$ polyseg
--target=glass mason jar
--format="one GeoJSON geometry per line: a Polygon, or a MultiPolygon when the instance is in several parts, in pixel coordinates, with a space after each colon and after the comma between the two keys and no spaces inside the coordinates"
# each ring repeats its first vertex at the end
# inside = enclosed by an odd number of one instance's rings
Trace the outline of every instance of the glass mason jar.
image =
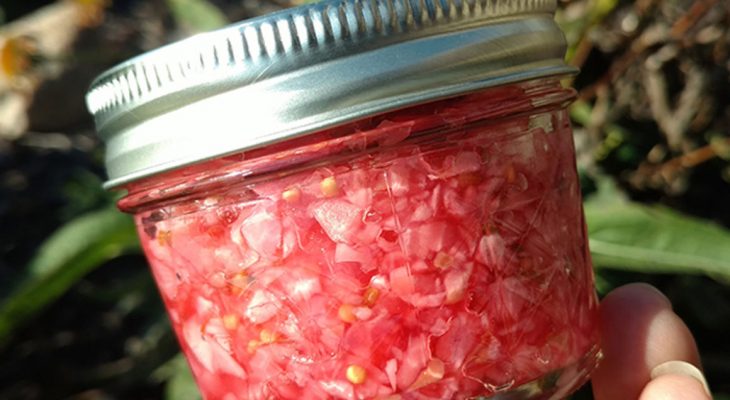
{"type": "Polygon", "coordinates": [[[575,92],[560,85],[560,78],[575,71],[563,64],[564,42],[552,19],[553,1],[420,2],[369,0],[342,0],[314,4],[269,15],[177,43],[129,61],[99,77],[86,98],[107,147],[108,187],[127,190],[119,208],[134,215],[140,238],[174,329],[205,399],[561,399],[584,383],[598,358],[597,307],[575,163],[571,129],[565,107],[575,92]]]}

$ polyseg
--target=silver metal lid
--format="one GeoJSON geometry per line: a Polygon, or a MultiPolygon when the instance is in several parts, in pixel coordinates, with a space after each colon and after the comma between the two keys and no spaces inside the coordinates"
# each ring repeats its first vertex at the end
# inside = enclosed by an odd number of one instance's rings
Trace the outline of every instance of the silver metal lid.
{"type": "Polygon", "coordinates": [[[328,0],[245,21],[213,32],[201,34],[142,55],[116,66],[96,79],[87,95],[87,106],[95,118],[98,133],[107,145],[106,165],[110,179],[105,186],[112,187],[192,163],[310,133],[323,128],[373,114],[493,86],[536,78],[576,72],[564,63],[565,39],[552,18],[557,0],[328,0]]]}

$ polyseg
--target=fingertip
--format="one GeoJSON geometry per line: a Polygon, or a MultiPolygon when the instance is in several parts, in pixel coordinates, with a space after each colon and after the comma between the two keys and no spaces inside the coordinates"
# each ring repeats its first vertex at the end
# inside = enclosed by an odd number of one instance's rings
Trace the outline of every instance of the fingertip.
{"type": "MultiPolygon", "coordinates": [[[[602,301],[602,311],[616,311],[615,303],[622,306],[627,304],[653,306],[663,308],[672,308],[671,302],[662,292],[652,285],[643,283],[632,283],[617,288],[610,292],[602,301]]],[[[625,312],[626,310],[622,307],[618,310],[625,312]]]]}
{"type": "Polygon", "coordinates": [[[710,396],[701,382],[696,377],[683,374],[676,374],[672,373],[663,375],[651,380],[645,387],[641,393],[639,400],[712,400],[710,396]]]}
{"type": "Polygon", "coordinates": [[[671,309],[671,301],[653,286],[641,283],[636,283],[617,288],[604,298],[600,306],[600,324],[602,339],[603,360],[593,375],[593,386],[596,400],[611,400],[619,398],[638,398],[645,386],[651,379],[651,372],[654,367],[669,360],[684,360],[699,366],[699,358],[694,340],[690,332],[681,320],[671,309]]]}
{"type": "Polygon", "coordinates": [[[651,378],[654,379],[667,375],[681,375],[690,377],[700,382],[704,390],[708,396],[711,396],[711,391],[702,371],[699,367],[688,362],[679,360],[671,360],[658,365],[653,368],[651,372],[651,378]]]}

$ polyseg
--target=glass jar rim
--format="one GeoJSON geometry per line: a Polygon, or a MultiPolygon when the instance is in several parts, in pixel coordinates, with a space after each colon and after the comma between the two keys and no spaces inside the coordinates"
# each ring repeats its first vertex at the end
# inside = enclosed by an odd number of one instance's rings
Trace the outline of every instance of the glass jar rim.
{"type": "Polygon", "coordinates": [[[453,134],[480,126],[498,124],[543,112],[566,107],[577,96],[574,89],[564,87],[557,79],[547,78],[468,94],[378,115],[316,132],[311,135],[192,164],[143,178],[123,185],[128,193],[117,204],[122,211],[135,214],[147,209],[213,198],[222,198],[222,193],[230,193],[233,187],[237,197],[250,195],[248,186],[271,180],[275,180],[304,169],[320,166],[324,160],[353,158],[368,152],[392,151],[393,146],[401,146],[404,129],[409,139],[415,143],[437,134],[446,143],[453,134]],[[472,107],[469,113],[455,113],[454,109],[472,107]],[[414,127],[408,118],[421,118],[418,126],[414,127]]]}

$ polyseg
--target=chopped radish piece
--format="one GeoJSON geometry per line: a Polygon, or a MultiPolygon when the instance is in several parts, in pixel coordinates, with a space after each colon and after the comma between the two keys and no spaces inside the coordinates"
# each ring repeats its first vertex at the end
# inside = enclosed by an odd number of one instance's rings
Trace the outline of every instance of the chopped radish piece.
{"type": "Polygon", "coordinates": [[[282,233],[281,223],[278,217],[268,210],[264,209],[260,212],[255,212],[248,218],[244,222],[241,227],[243,235],[250,247],[258,253],[271,258],[275,257],[277,252],[281,245],[282,233]]]}
{"type": "Polygon", "coordinates": [[[417,390],[423,387],[431,384],[436,382],[440,380],[444,377],[445,373],[445,368],[444,364],[441,360],[437,359],[431,359],[428,363],[425,370],[421,373],[415,382],[410,386],[409,390],[417,390]]]}
{"type": "Polygon", "coordinates": [[[256,291],[247,306],[244,312],[245,317],[254,324],[260,324],[266,322],[278,313],[279,306],[278,301],[274,295],[265,291],[256,291]]]}
{"type": "Polygon", "coordinates": [[[464,271],[451,271],[444,277],[444,285],[446,289],[446,304],[454,304],[464,299],[467,287],[468,286],[469,274],[464,271]]]}
{"type": "Polygon", "coordinates": [[[387,375],[390,386],[395,392],[397,385],[397,375],[398,363],[396,359],[391,359],[386,362],[385,371],[387,375]]]}
{"type": "Polygon", "coordinates": [[[402,297],[407,297],[416,291],[414,276],[412,276],[407,267],[400,267],[392,270],[390,273],[390,287],[394,293],[402,297]]]}
{"type": "Polygon", "coordinates": [[[357,249],[347,244],[343,243],[339,243],[336,245],[335,256],[335,262],[355,262],[360,264],[366,266],[370,265],[372,261],[371,251],[367,248],[357,249]]]}
{"type": "Polygon", "coordinates": [[[321,381],[320,383],[325,392],[330,395],[337,399],[355,399],[355,392],[353,386],[349,383],[345,381],[338,380],[336,381],[321,381]]]}
{"type": "Polygon", "coordinates": [[[357,227],[361,220],[362,210],[348,202],[341,200],[327,200],[317,203],[313,208],[313,213],[314,217],[332,241],[343,243],[347,243],[352,236],[353,230],[357,227]]]}
{"type": "Polygon", "coordinates": [[[402,389],[408,388],[417,378],[422,369],[426,366],[430,357],[430,352],[428,344],[428,338],[424,335],[418,335],[409,337],[408,346],[404,354],[398,370],[397,379],[398,387],[402,389]]]}

